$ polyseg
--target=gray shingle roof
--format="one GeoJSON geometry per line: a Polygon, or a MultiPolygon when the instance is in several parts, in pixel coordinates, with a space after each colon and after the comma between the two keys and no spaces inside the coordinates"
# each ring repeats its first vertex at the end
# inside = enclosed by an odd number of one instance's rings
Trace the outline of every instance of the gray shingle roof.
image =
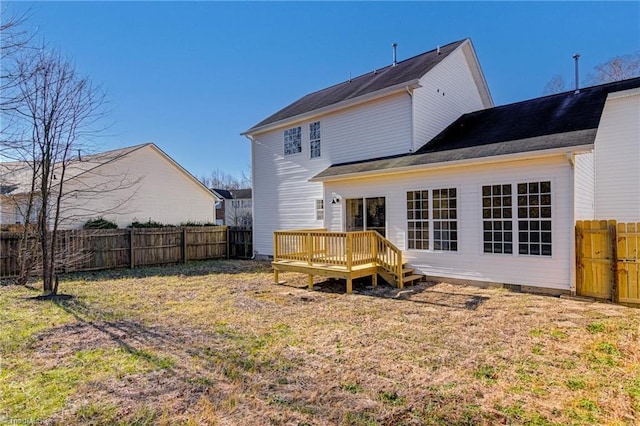
{"type": "Polygon", "coordinates": [[[255,129],[344,101],[352,99],[400,84],[412,81],[422,77],[451,53],[467,39],[463,39],[440,47],[440,53],[435,49],[399,62],[394,66],[390,65],[333,86],[309,94],[301,98],[258,123],[246,132],[248,133],[255,129]]]}
{"type": "Polygon", "coordinates": [[[315,176],[312,180],[320,180],[339,176],[464,160],[593,144],[606,99],[609,93],[640,87],[640,77],[581,89],[579,93],[572,91],[474,112],[463,115],[439,134],[414,153],[356,162],[333,165],[315,176]]]}

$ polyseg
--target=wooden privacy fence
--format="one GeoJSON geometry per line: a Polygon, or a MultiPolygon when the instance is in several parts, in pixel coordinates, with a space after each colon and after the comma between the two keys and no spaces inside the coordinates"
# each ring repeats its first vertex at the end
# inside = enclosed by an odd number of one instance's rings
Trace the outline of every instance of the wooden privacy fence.
{"type": "MultiPolygon", "coordinates": [[[[229,236],[235,234],[224,226],[192,227],[140,228],[105,230],[71,230],[59,231],[57,237],[57,268],[64,272],[97,270],[124,267],[149,266],[198,260],[245,257],[251,250],[251,228],[245,229],[242,234],[244,251],[236,247],[230,251],[229,236]]],[[[15,276],[18,272],[20,240],[23,234],[19,232],[2,232],[0,239],[0,279],[15,276]]]]}
{"type": "Polygon", "coordinates": [[[228,227],[228,233],[229,255],[230,258],[243,259],[250,259],[254,256],[252,242],[252,227],[228,227]]]}
{"type": "Polygon", "coordinates": [[[577,221],[576,226],[576,290],[578,295],[600,298],[622,303],[640,304],[640,261],[639,257],[640,241],[640,223],[617,223],[613,220],[603,221],[577,221]]]}

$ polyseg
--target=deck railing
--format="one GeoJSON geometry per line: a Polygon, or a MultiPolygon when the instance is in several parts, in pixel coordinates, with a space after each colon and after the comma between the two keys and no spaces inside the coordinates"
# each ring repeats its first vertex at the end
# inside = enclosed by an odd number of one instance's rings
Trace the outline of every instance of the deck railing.
{"type": "Polygon", "coordinates": [[[377,232],[373,231],[343,232],[329,232],[324,229],[313,229],[309,230],[274,231],[274,262],[286,260],[306,263],[310,266],[319,265],[345,267],[350,272],[354,266],[374,263],[396,277],[398,286],[402,288],[402,252],[377,232]]]}

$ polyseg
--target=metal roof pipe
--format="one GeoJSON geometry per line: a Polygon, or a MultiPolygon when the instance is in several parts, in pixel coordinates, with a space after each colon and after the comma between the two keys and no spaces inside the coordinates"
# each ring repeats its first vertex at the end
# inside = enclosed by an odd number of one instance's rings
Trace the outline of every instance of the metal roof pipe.
{"type": "Polygon", "coordinates": [[[579,60],[580,54],[576,53],[573,56],[573,57],[575,61],[575,92],[576,94],[580,92],[579,87],[579,60]]]}

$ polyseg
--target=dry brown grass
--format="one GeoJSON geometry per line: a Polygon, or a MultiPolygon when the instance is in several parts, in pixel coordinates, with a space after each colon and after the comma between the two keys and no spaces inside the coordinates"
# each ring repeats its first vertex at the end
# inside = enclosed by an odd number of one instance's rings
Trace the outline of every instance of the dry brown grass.
{"type": "MultiPolygon", "coordinates": [[[[73,299],[48,302],[25,300],[28,290],[11,287],[0,288],[0,308],[22,310],[56,319],[2,338],[4,366],[22,374],[12,374],[7,368],[0,375],[3,402],[0,406],[0,419],[42,420],[54,424],[133,424],[304,425],[555,424],[636,424],[640,411],[640,310],[618,306],[438,283],[422,284],[400,291],[384,286],[373,289],[357,284],[352,295],[344,295],[344,284],[316,281],[316,291],[306,291],[306,276],[289,273],[281,274],[287,285],[274,285],[267,265],[255,262],[225,261],[196,263],[182,267],[77,275],[61,284],[62,291],[73,295],[73,299]],[[37,401],[20,400],[17,389],[34,394],[43,374],[65,390],[63,397],[47,411],[32,406],[50,398],[45,392],[37,401]]],[[[1,322],[15,321],[7,313],[1,322]]]]}

